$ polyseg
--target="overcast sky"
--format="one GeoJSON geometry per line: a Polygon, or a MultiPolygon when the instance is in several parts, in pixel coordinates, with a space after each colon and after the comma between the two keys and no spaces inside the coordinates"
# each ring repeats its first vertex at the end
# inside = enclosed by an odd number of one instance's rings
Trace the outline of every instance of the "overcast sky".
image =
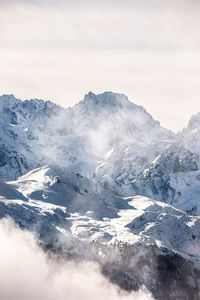
{"type": "Polygon", "coordinates": [[[126,94],[130,100],[145,107],[163,126],[176,130],[186,126],[191,115],[200,112],[200,0],[76,0],[0,0],[0,94],[13,94],[20,99],[36,98],[49,99],[66,107],[75,103],[83,98],[85,93],[91,91],[98,93],[105,91],[113,91],[126,94]]]}

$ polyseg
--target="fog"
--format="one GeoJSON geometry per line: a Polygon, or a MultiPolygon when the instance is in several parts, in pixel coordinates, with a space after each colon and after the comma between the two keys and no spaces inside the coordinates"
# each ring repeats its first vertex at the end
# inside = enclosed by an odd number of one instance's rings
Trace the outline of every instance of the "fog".
{"type": "Polygon", "coordinates": [[[152,299],[148,292],[144,289],[129,294],[122,291],[110,283],[102,276],[97,265],[92,263],[86,262],[77,263],[73,262],[58,262],[46,256],[37,244],[33,236],[29,233],[15,227],[10,220],[3,219],[0,223],[0,263],[1,267],[0,276],[0,299],[3,300],[54,300],[85,300],[93,299],[98,300],[106,299],[111,300],[127,300],[132,299],[139,300],[152,299]]]}

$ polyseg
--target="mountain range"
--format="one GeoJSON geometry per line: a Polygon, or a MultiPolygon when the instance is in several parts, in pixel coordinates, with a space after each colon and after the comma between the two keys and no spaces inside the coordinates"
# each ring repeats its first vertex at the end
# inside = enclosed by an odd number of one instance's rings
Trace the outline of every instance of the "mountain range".
{"type": "Polygon", "coordinates": [[[125,95],[108,92],[96,95],[90,91],[84,99],[72,107],[64,108],[51,102],[35,99],[22,101],[11,95],[0,96],[0,218],[9,217],[19,226],[34,233],[42,248],[68,259],[86,259],[97,261],[100,265],[103,274],[116,284],[127,290],[135,290],[144,285],[148,288],[156,299],[200,299],[200,126],[200,112],[191,118],[186,128],[176,134],[164,128],[142,107],[131,102],[125,95]]]}

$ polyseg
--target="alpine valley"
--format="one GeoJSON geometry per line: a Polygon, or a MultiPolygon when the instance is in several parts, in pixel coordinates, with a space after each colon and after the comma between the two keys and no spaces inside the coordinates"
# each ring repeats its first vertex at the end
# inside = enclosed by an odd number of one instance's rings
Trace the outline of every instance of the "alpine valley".
{"type": "Polygon", "coordinates": [[[72,107],[64,108],[51,102],[35,99],[22,101],[11,95],[0,96],[0,218],[11,218],[20,228],[33,232],[43,249],[67,260],[90,260],[99,263],[102,272],[111,282],[128,291],[137,290],[143,285],[151,292],[154,298],[159,300],[200,299],[200,112],[191,118],[187,127],[176,134],[162,127],[144,108],[129,101],[125,95],[107,92],[97,95],[89,92],[82,101],[72,107]]]}

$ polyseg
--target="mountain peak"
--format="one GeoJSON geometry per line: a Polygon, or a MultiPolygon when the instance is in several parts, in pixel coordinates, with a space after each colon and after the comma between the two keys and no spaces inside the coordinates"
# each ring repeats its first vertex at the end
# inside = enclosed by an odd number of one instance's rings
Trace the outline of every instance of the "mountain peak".
{"type": "Polygon", "coordinates": [[[198,114],[193,115],[189,121],[188,126],[189,129],[193,129],[200,128],[200,112],[196,113],[198,114]]]}
{"type": "Polygon", "coordinates": [[[13,94],[2,94],[4,95],[0,96],[0,105],[6,105],[4,104],[10,105],[12,104],[21,102],[20,100],[16,98],[13,94]]]}
{"type": "Polygon", "coordinates": [[[83,102],[84,102],[90,105],[101,106],[112,106],[127,107],[131,105],[131,106],[138,106],[136,105],[130,101],[129,101],[128,97],[123,94],[111,92],[112,91],[107,91],[103,93],[97,95],[90,91],[89,93],[85,95],[83,102]]]}

